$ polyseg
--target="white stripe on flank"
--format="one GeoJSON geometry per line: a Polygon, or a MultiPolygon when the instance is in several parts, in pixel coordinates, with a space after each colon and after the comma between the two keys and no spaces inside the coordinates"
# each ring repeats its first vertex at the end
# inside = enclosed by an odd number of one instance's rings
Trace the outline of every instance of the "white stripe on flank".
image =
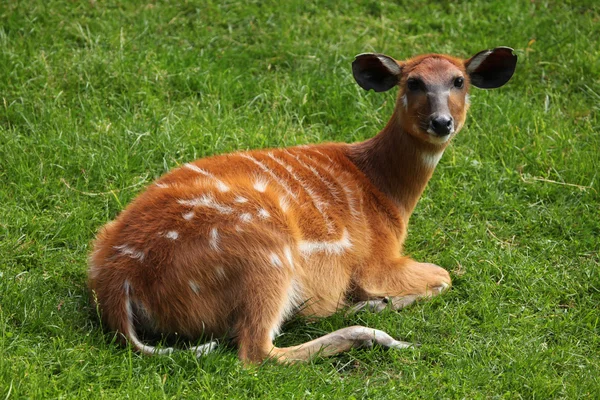
{"type": "Polygon", "coordinates": [[[329,255],[339,255],[347,249],[351,249],[352,245],[347,229],[345,228],[341,239],[337,241],[333,242],[322,242],[300,241],[299,245],[299,249],[302,254],[306,257],[313,253],[321,252],[325,253],[329,255]]]}
{"type": "Polygon", "coordinates": [[[279,200],[279,204],[281,208],[284,213],[289,209],[289,202],[287,198],[288,197],[282,196],[279,200]]]}
{"type": "Polygon", "coordinates": [[[217,228],[212,228],[210,232],[210,236],[209,243],[210,246],[213,250],[218,251],[220,250],[219,243],[220,237],[219,239],[219,234],[217,228]]]}
{"type": "MultiPolygon", "coordinates": [[[[315,207],[321,215],[325,223],[327,230],[330,235],[335,230],[330,218],[326,213],[324,209],[328,206],[314,190],[308,186],[307,182],[297,176],[296,175],[292,167],[276,157],[275,157],[270,153],[267,155],[276,162],[287,170],[292,177],[308,195],[315,207]]],[[[284,152],[292,157],[295,157],[285,149],[284,152]]]]}
{"type": "Polygon", "coordinates": [[[129,256],[130,258],[137,259],[140,261],[143,261],[145,257],[145,254],[141,251],[136,250],[126,244],[115,246],[113,248],[120,251],[121,254],[129,256]]]}
{"type": "Polygon", "coordinates": [[[287,192],[289,196],[296,200],[298,195],[294,194],[284,180],[273,173],[266,165],[249,154],[241,153],[240,156],[247,159],[251,161],[255,164],[262,170],[268,174],[287,192]]]}
{"type": "MultiPolygon", "coordinates": [[[[303,167],[308,169],[318,178],[325,184],[329,191],[337,202],[341,202],[340,193],[333,183],[316,170],[313,166],[308,164],[301,161],[299,157],[294,155],[296,159],[303,167]]],[[[301,153],[303,155],[307,158],[307,162],[309,161],[320,167],[326,169],[323,167],[314,160],[305,154],[301,153]]]]}
{"type": "Polygon", "coordinates": [[[226,192],[230,190],[229,186],[219,179],[216,176],[209,172],[191,163],[185,163],[184,167],[205,176],[214,181],[217,188],[220,192],[226,192]]]}
{"type": "Polygon", "coordinates": [[[216,210],[224,214],[229,214],[234,210],[230,207],[222,204],[215,201],[214,197],[207,195],[203,195],[203,196],[189,200],[185,200],[181,199],[177,203],[193,207],[197,206],[201,206],[211,208],[216,210]]]}
{"type": "MultiPolygon", "coordinates": [[[[336,165],[332,159],[327,155],[320,152],[321,151],[311,148],[308,150],[316,153],[321,156],[326,158],[330,163],[330,164],[323,167],[331,176],[337,185],[343,189],[350,212],[351,215],[357,218],[361,216],[360,212],[357,208],[356,204],[356,200],[354,192],[343,183],[342,183],[338,177],[342,177],[350,182],[354,182],[352,176],[345,171],[336,171],[335,168],[336,165]]],[[[356,190],[356,185],[354,185],[354,186],[356,190]]]]}
{"type": "Polygon", "coordinates": [[[289,246],[285,246],[284,249],[284,253],[287,260],[291,269],[293,270],[295,269],[293,260],[293,256],[291,250],[289,246]]]}

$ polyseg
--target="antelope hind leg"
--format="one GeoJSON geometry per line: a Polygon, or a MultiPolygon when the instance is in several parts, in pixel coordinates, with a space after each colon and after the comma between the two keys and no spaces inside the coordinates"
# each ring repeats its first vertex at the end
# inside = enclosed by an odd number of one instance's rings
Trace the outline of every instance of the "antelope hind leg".
{"type": "Polygon", "coordinates": [[[283,348],[273,347],[270,353],[270,357],[282,363],[291,363],[301,361],[307,361],[316,356],[329,357],[347,351],[352,348],[357,347],[370,347],[375,344],[388,348],[402,349],[415,347],[419,346],[414,344],[393,339],[390,335],[383,331],[362,326],[353,326],[338,330],[313,340],[300,345],[283,348]]]}

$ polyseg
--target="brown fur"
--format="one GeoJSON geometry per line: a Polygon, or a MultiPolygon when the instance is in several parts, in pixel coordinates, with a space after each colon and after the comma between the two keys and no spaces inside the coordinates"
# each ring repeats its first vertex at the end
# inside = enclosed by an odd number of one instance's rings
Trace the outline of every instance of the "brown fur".
{"type": "Polygon", "coordinates": [[[434,82],[445,82],[460,74],[465,77],[465,89],[451,94],[449,104],[458,131],[463,126],[467,110],[468,77],[462,60],[440,55],[425,55],[400,63],[403,69],[395,112],[385,128],[376,137],[357,144],[335,143],[229,154],[201,159],[166,174],[133,201],[116,219],[100,230],[90,259],[89,284],[106,325],[130,339],[140,351],[152,353],[136,344],[130,317],[135,317],[135,327],[163,334],[177,333],[189,338],[230,335],[237,343],[240,358],[246,362],[259,362],[270,356],[282,361],[305,360],[318,353],[329,355],[372,341],[391,347],[407,347],[382,332],[362,327],[347,328],[302,345],[283,349],[274,347],[271,336],[292,311],[311,316],[328,316],[345,306],[350,296],[370,307],[380,307],[379,300],[392,296],[391,305],[400,308],[418,298],[438,294],[452,283],[449,274],[437,265],[420,263],[401,255],[410,216],[436,165],[423,163],[423,154],[440,154],[449,142],[437,143],[422,129],[419,117],[429,113],[426,97],[405,92],[406,79],[411,76],[434,82]],[[132,303],[132,316],[127,315],[127,301],[132,303]],[[406,108],[401,99],[405,94],[408,100],[406,108]]]}

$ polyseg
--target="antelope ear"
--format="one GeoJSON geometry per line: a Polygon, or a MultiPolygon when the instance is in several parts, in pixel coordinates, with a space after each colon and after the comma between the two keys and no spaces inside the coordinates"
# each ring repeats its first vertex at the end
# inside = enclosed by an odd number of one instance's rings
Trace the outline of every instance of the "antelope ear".
{"type": "Polygon", "coordinates": [[[491,89],[501,87],[510,80],[515,70],[517,61],[517,57],[513,52],[513,48],[503,47],[498,47],[491,50],[485,50],[478,53],[465,62],[466,72],[469,74],[471,82],[476,87],[484,89],[491,89]]]}
{"type": "Polygon", "coordinates": [[[352,64],[353,75],[356,81],[363,89],[367,90],[372,89],[377,92],[387,91],[398,84],[401,73],[401,66],[392,58],[383,54],[366,53],[357,55],[352,64]]]}

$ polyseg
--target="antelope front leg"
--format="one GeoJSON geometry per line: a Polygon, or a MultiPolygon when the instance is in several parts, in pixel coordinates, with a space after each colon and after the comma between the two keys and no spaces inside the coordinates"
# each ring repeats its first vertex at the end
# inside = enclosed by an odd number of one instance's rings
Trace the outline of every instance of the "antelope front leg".
{"type": "Polygon", "coordinates": [[[359,285],[369,300],[359,302],[349,309],[349,313],[365,310],[379,312],[388,307],[398,311],[420,299],[437,295],[448,289],[451,285],[451,278],[446,270],[434,264],[417,262],[407,257],[403,257],[393,261],[390,265],[367,271],[359,280],[359,285]]]}

